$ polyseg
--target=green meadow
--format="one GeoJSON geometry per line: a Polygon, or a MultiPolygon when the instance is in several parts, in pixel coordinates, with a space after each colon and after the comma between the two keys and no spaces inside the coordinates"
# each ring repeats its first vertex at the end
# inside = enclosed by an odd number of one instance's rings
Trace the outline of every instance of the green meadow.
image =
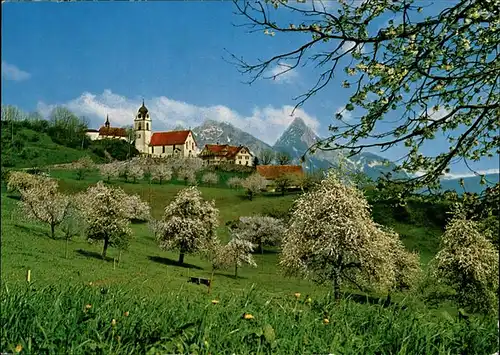
{"type": "MultiPolygon", "coordinates": [[[[10,193],[2,186],[1,200],[2,226],[2,324],[4,331],[1,338],[0,351],[21,350],[25,353],[120,354],[169,354],[174,353],[207,354],[262,354],[266,353],[295,354],[329,353],[346,354],[491,354],[497,351],[497,320],[493,317],[470,314],[466,320],[459,318],[455,306],[447,298],[427,303],[424,296],[433,292],[436,286],[431,285],[412,293],[394,294],[388,303],[384,295],[370,295],[346,289],[343,300],[337,303],[331,299],[329,285],[317,285],[305,280],[283,277],[278,267],[279,249],[266,248],[263,254],[255,254],[257,268],[243,267],[236,279],[230,270],[214,273],[212,288],[187,282],[189,277],[211,278],[210,264],[198,255],[186,255],[184,267],[177,266],[178,253],[174,251],[161,251],[146,224],[132,224],[134,237],[128,250],[119,255],[118,250],[110,249],[106,261],[100,258],[101,244],[90,244],[83,238],[75,238],[68,243],[69,257],[65,258],[66,241],[62,238],[50,239],[48,227],[25,220],[17,208],[18,196],[10,193]],[[31,274],[31,283],[25,282],[28,268],[31,274]],[[253,319],[242,319],[244,312],[252,315],[253,319]]],[[[243,190],[231,189],[224,186],[224,181],[235,173],[225,173],[217,186],[200,186],[204,199],[213,200],[220,211],[219,237],[226,242],[229,237],[225,224],[242,216],[261,214],[280,216],[287,214],[298,194],[261,194],[251,201],[245,198],[243,190]]],[[[379,223],[390,225],[399,233],[408,249],[420,251],[423,268],[437,251],[443,227],[431,221],[415,204],[408,217],[402,218],[390,208],[374,204],[373,216],[379,223]]],[[[135,193],[150,204],[153,218],[160,218],[164,208],[185,184],[175,181],[158,184],[111,181],[112,185],[121,187],[128,193],[135,193]]],[[[83,190],[100,179],[96,172],[79,181],[73,171],[53,170],[50,174],[59,179],[60,190],[70,194],[83,190]]]]}

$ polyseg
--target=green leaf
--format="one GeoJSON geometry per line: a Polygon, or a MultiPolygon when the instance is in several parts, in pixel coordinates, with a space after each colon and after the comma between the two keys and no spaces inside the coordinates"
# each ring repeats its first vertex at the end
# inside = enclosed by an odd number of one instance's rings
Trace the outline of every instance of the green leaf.
{"type": "Polygon", "coordinates": [[[264,324],[263,331],[264,337],[268,343],[272,344],[275,340],[275,332],[271,325],[270,324],[266,324],[265,326],[264,324]]]}
{"type": "Polygon", "coordinates": [[[346,110],[351,111],[355,110],[354,109],[354,105],[353,105],[350,103],[346,105],[346,110]]]}

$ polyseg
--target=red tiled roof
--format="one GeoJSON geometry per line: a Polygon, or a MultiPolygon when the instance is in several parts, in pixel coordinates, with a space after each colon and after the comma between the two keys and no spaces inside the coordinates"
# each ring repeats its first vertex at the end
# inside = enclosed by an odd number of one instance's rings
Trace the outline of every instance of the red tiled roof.
{"type": "Polygon", "coordinates": [[[224,145],[210,144],[206,144],[205,147],[204,151],[212,155],[218,156],[219,157],[232,158],[236,156],[240,150],[244,148],[243,146],[231,146],[226,144],[224,145]]]}
{"type": "Polygon", "coordinates": [[[184,144],[188,136],[191,131],[189,130],[184,130],[182,131],[160,132],[153,133],[150,142],[150,146],[158,146],[179,145],[184,144]]]}
{"type": "Polygon", "coordinates": [[[290,174],[303,175],[302,166],[298,165],[258,165],[256,168],[258,173],[262,176],[269,180],[273,180],[285,174],[290,174]]]}
{"type": "Polygon", "coordinates": [[[114,127],[106,127],[102,126],[104,127],[100,127],[99,131],[99,135],[103,136],[120,137],[127,137],[127,134],[126,129],[122,128],[114,127]]]}

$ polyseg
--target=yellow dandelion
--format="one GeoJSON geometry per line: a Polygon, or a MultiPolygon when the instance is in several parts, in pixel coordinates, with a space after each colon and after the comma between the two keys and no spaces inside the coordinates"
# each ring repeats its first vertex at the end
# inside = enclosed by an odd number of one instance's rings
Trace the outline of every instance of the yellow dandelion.
{"type": "Polygon", "coordinates": [[[220,302],[217,300],[212,300],[211,303],[213,304],[217,304],[220,302]]]}
{"type": "Polygon", "coordinates": [[[91,308],[93,306],[90,304],[86,304],[85,306],[85,310],[86,308],[87,310],[91,308]]]}
{"type": "Polygon", "coordinates": [[[306,303],[310,304],[311,302],[312,304],[312,300],[311,297],[309,297],[306,299],[306,303]]]}
{"type": "Polygon", "coordinates": [[[129,313],[127,310],[126,313],[125,311],[123,315],[126,317],[130,316],[129,315],[129,313]]]}
{"type": "Polygon", "coordinates": [[[89,282],[89,286],[92,286],[94,284],[91,282],[89,282]]]}
{"type": "Polygon", "coordinates": [[[323,324],[325,324],[325,325],[329,324],[329,319],[328,318],[324,318],[323,320],[323,324]]]}
{"type": "Polygon", "coordinates": [[[21,344],[19,344],[15,347],[14,351],[17,353],[21,352],[23,348],[21,344]]]}
{"type": "Polygon", "coordinates": [[[248,319],[246,320],[254,319],[254,316],[248,313],[244,313],[243,315],[243,319],[248,319]]]}
{"type": "Polygon", "coordinates": [[[112,319],[111,324],[111,326],[114,326],[112,327],[116,326],[116,320],[114,319],[112,319]]]}
{"type": "Polygon", "coordinates": [[[301,294],[298,292],[297,291],[294,295],[296,299],[300,298],[301,294]]]}

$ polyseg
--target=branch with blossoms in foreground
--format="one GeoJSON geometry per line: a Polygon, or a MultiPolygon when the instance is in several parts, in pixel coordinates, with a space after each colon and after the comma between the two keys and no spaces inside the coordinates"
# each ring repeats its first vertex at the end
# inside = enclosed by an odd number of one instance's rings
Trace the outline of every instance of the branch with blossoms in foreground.
{"type": "Polygon", "coordinates": [[[301,41],[296,47],[252,64],[230,53],[231,60],[243,74],[250,76],[249,84],[260,78],[273,79],[311,63],[320,71],[315,84],[304,93],[295,98],[297,108],[330,84],[334,84],[337,75],[342,71],[349,77],[340,85],[350,91],[350,98],[344,109],[335,114],[334,121],[329,127],[330,136],[315,143],[304,154],[302,159],[318,150],[340,150],[349,152],[349,157],[371,148],[377,148],[383,151],[396,147],[404,147],[406,153],[400,160],[395,170],[421,174],[408,179],[392,179],[413,188],[427,186],[433,189],[439,187],[439,177],[448,172],[451,165],[459,161],[476,161],[499,153],[500,140],[498,136],[500,109],[500,57],[498,52],[500,41],[500,0],[463,0],[449,3],[439,12],[425,17],[420,2],[412,0],[371,0],[360,2],[339,0],[335,11],[327,9],[322,2],[315,1],[302,5],[294,5],[285,0],[249,1],[234,0],[236,11],[246,22],[239,26],[247,28],[250,33],[263,32],[278,40],[280,34],[301,41]],[[429,156],[421,154],[422,146],[439,135],[445,136],[450,146],[448,151],[429,156]],[[277,15],[294,15],[295,23],[277,21],[277,15]],[[391,112],[400,118],[387,129],[387,117],[391,112]],[[267,75],[275,66],[284,70],[267,75]],[[346,120],[346,112],[354,118],[346,120]]]}

